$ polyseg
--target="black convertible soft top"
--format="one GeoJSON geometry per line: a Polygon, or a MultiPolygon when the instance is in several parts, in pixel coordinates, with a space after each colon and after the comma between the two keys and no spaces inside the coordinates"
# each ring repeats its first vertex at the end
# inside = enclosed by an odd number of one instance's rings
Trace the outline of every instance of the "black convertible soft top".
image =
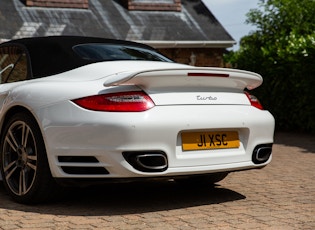
{"type": "Polygon", "coordinates": [[[74,46],[82,44],[93,44],[98,43],[109,44],[124,45],[146,49],[156,52],[152,47],[146,45],[128,41],[109,39],[92,37],[70,36],[53,36],[49,37],[37,37],[12,40],[1,44],[0,47],[4,46],[13,45],[19,46],[26,50],[26,52],[29,56],[30,63],[31,78],[36,78],[48,76],[60,73],[93,63],[98,62],[97,60],[85,59],[79,56],[73,49],[74,46]]]}

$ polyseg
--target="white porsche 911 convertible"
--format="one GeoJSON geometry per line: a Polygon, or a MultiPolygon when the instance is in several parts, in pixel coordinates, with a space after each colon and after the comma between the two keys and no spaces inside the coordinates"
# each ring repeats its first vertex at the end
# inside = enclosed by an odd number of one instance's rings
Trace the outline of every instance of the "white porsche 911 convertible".
{"type": "Polygon", "coordinates": [[[230,172],[265,167],[271,160],[271,156],[275,122],[273,116],[261,106],[258,100],[247,92],[262,84],[262,77],[255,73],[233,69],[217,68],[201,68],[175,63],[148,46],[132,42],[86,37],[59,36],[53,37],[27,38],[9,41],[0,45],[0,124],[1,136],[0,167],[5,189],[14,200],[21,203],[36,203],[44,201],[54,196],[54,189],[62,185],[77,185],[81,186],[115,179],[128,180],[159,178],[172,179],[184,183],[217,182],[221,180],[230,172]]]}

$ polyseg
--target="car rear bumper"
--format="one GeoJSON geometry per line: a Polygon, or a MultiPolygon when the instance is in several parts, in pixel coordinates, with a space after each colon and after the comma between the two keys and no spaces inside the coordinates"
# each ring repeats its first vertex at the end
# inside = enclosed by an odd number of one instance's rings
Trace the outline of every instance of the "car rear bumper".
{"type": "Polygon", "coordinates": [[[163,106],[157,106],[145,112],[135,113],[113,113],[89,111],[82,109],[70,102],[66,102],[43,109],[38,112],[39,120],[43,121],[41,125],[52,175],[57,178],[129,178],[190,175],[227,171],[235,171],[263,167],[271,161],[271,156],[263,163],[254,163],[252,158],[255,147],[259,145],[273,143],[274,127],[274,119],[268,111],[259,110],[251,106],[232,105],[219,105],[203,106],[199,105],[163,106]],[[189,131],[215,132],[220,131],[235,131],[239,133],[240,144],[239,148],[183,151],[182,146],[181,133],[189,131]],[[146,171],[140,170],[130,164],[122,154],[126,152],[161,153],[166,155],[167,167],[161,171],[146,171]]]}

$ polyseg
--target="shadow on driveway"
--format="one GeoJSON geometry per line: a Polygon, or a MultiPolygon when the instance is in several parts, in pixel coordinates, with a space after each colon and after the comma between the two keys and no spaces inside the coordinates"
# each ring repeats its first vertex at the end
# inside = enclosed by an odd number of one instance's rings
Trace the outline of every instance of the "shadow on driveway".
{"type": "Polygon", "coordinates": [[[277,132],[275,135],[275,144],[280,144],[288,146],[297,147],[304,149],[303,152],[307,153],[311,153],[315,154],[315,135],[299,133],[278,132],[277,132]]]}
{"type": "Polygon", "coordinates": [[[140,182],[116,184],[109,184],[102,186],[98,186],[75,190],[58,201],[32,206],[23,205],[13,202],[5,192],[3,185],[0,186],[0,208],[4,209],[21,211],[26,212],[34,212],[44,214],[75,216],[86,216],[113,215],[132,214],[171,210],[213,204],[218,204],[238,200],[245,199],[245,196],[236,192],[219,186],[199,188],[190,188],[181,186],[173,181],[156,181],[152,182],[140,182]]]}

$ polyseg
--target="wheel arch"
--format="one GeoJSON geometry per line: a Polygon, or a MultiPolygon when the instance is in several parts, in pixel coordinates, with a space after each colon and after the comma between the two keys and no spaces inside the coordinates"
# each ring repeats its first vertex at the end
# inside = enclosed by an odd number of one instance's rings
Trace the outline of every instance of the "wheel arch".
{"type": "MultiPolygon", "coordinates": [[[[23,189],[27,188],[26,193],[17,193],[21,188],[12,187],[12,183],[14,185],[21,184],[16,182],[18,179],[11,177],[12,173],[7,174],[4,180],[4,187],[12,198],[19,203],[28,204],[34,204],[55,198],[55,194],[58,194],[59,185],[57,185],[51,174],[51,168],[48,161],[45,142],[42,130],[36,116],[28,109],[22,106],[15,106],[6,111],[1,122],[1,143],[4,143],[5,134],[12,124],[15,125],[18,120],[22,122],[15,126],[19,126],[23,122],[27,124],[32,133],[33,140],[29,146],[25,146],[24,154],[33,154],[35,151],[36,158],[28,158],[36,162],[36,167],[34,163],[33,167],[29,166],[31,168],[35,171],[32,177],[31,173],[31,183],[26,186],[23,182],[23,189]],[[27,153],[28,147],[34,149],[27,153]]],[[[4,162],[8,162],[5,160],[1,163],[0,176],[3,178],[4,173],[6,172],[5,167],[8,169],[13,165],[11,163],[4,166],[4,162]]],[[[2,152],[5,145],[1,146],[0,161],[5,158],[2,152]]],[[[9,158],[13,163],[18,158],[9,158]]],[[[24,160],[22,164],[29,165],[29,162],[24,160]]],[[[21,138],[22,135],[17,135],[17,138],[21,138]]],[[[22,172],[25,169],[16,169],[22,172]]],[[[17,148],[12,150],[17,153],[17,148]]],[[[23,166],[15,166],[14,170],[19,167],[23,166]]]]}
{"type": "Polygon", "coordinates": [[[45,139],[43,138],[43,134],[41,129],[35,116],[30,110],[25,107],[20,105],[17,105],[12,107],[8,110],[7,110],[1,121],[0,136],[0,138],[2,134],[6,124],[13,115],[18,113],[22,113],[27,114],[34,120],[38,127],[40,131],[40,132],[45,144],[45,139]]]}

